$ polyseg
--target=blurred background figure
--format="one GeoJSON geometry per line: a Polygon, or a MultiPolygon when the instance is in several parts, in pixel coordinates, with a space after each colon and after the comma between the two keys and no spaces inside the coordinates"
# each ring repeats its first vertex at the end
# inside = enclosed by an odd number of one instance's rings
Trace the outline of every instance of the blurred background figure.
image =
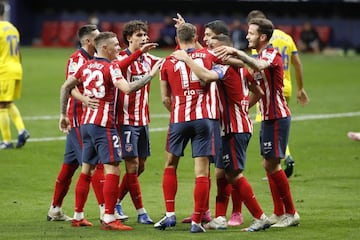
{"type": "Polygon", "coordinates": [[[232,23],[231,26],[231,30],[230,34],[232,42],[234,47],[240,50],[246,50],[248,45],[248,42],[246,38],[246,34],[247,34],[240,20],[239,19],[235,19],[232,23]]]}
{"type": "Polygon", "coordinates": [[[347,134],[350,139],[356,141],[360,141],[360,132],[348,132],[348,134],[347,134]]]}
{"type": "Polygon", "coordinates": [[[98,18],[96,13],[92,13],[91,15],[90,13],[88,20],[88,24],[98,25],[96,26],[100,27],[98,26],[100,21],[99,22],[99,18],[98,18]]]}
{"type": "Polygon", "coordinates": [[[176,29],[174,25],[174,22],[171,16],[165,16],[164,19],[164,25],[162,29],[160,31],[160,36],[158,40],[159,47],[170,47],[172,48],[176,46],[176,40],[175,42],[176,33],[176,29]]]}
{"type": "Polygon", "coordinates": [[[300,37],[298,45],[300,51],[303,52],[310,52],[319,53],[321,50],[321,44],[322,46],[321,40],[317,31],[310,21],[306,21],[303,26],[303,28],[300,34],[300,37]]]}
{"type": "Polygon", "coordinates": [[[2,142],[0,142],[0,151],[6,149],[10,149],[14,148],[12,141],[10,120],[13,122],[18,133],[16,148],[20,148],[24,146],[27,140],[30,136],[29,132],[25,129],[25,127],[22,116],[18,108],[13,101],[21,99],[22,87],[23,71],[20,48],[20,34],[17,28],[10,22],[5,19],[6,13],[10,10],[9,5],[0,1],[0,70],[0,134],[2,138],[2,142]]]}

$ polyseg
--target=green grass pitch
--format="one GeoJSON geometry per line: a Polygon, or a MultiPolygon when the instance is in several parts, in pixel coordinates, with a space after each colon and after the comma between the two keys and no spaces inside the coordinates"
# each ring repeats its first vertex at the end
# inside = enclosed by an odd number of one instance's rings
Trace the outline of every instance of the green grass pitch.
{"type": "MultiPolygon", "coordinates": [[[[177,226],[160,232],[151,225],[136,224],[137,214],[128,194],[123,203],[124,211],[131,217],[127,223],[136,229],[126,232],[100,230],[99,211],[92,189],[85,210],[87,218],[95,224],[93,228],[72,228],[68,222],[46,222],[46,215],[51,202],[55,179],[63,160],[64,142],[64,135],[58,130],[59,98],[60,87],[64,80],[66,60],[74,49],[58,49],[22,48],[24,70],[23,89],[22,98],[16,102],[23,116],[27,128],[32,136],[24,148],[4,151],[0,151],[0,239],[107,239],[155,239],[240,239],[255,240],[288,239],[294,240],[307,239],[360,239],[360,143],[349,140],[345,134],[349,131],[360,131],[360,83],[358,67],[360,62],[360,56],[341,57],[343,56],[301,55],[305,77],[305,86],[311,101],[309,105],[302,107],[296,104],[296,87],[294,78],[293,96],[290,105],[293,117],[289,142],[292,154],[296,162],[294,175],[289,179],[296,207],[301,217],[301,226],[282,229],[274,229],[253,233],[240,232],[240,227],[230,227],[224,231],[208,231],[203,234],[190,234],[189,225],[181,223],[181,219],[192,213],[194,180],[193,167],[189,145],[185,155],[181,160],[178,172],[179,187],[176,200],[177,226]]],[[[157,222],[165,212],[162,190],[162,180],[164,161],[164,151],[168,114],[161,102],[158,78],[153,78],[150,99],[151,122],[150,126],[152,155],[147,162],[146,169],[140,179],[144,205],[152,219],[157,222]]],[[[254,133],[249,146],[246,174],[265,213],[270,216],[272,212],[272,201],[267,182],[261,180],[264,174],[259,153],[258,124],[254,124],[254,133]]],[[[64,201],[63,208],[68,215],[72,216],[74,203],[74,188],[77,178],[78,171],[73,180],[70,190],[64,201]]],[[[215,178],[212,173],[211,203],[210,207],[213,215],[216,189],[215,178]]],[[[243,214],[246,222],[241,227],[249,226],[251,219],[248,210],[243,205],[243,214]]],[[[166,56],[169,52],[158,50],[151,52],[159,56],[166,56]]],[[[13,140],[18,135],[12,127],[13,140]]],[[[227,212],[230,217],[231,201],[227,212]]]]}

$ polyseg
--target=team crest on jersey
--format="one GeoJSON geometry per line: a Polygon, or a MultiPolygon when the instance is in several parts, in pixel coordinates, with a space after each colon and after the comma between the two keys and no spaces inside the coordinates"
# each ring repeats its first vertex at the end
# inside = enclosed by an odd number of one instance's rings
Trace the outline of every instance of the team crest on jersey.
{"type": "Polygon", "coordinates": [[[76,62],[72,62],[69,66],[69,72],[76,72],[76,71],[78,67],[76,62]]]}
{"type": "Polygon", "coordinates": [[[113,75],[116,77],[122,76],[121,72],[119,68],[115,68],[113,72],[113,75]]]}
{"type": "Polygon", "coordinates": [[[133,145],[131,144],[126,144],[125,146],[125,150],[126,152],[130,152],[133,151],[133,145]]]}

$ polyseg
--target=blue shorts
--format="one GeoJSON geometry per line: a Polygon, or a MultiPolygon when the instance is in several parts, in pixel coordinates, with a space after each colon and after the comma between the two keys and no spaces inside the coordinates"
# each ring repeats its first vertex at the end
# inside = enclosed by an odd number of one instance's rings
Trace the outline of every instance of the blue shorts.
{"type": "Polygon", "coordinates": [[[184,150],[189,140],[191,140],[192,148],[192,157],[211,156],[215,154],[214,149],[214,139],[213,126],[214,128],[213,120],[207,119],[199,119],[199,120],[177,123],[170,123],[168,133],[166,146],[166,150],[176,156],[184,156],[184,150]]]}
{"type": "Polygon", "coordinates": [[[228,134],[222,137],[223,150],[222,157],[222,161],[215,162],[217,168],[225,169],[226,172],[230,172],[236,170],[241,170],[241,171],[245,169],[246,159],[246,153],[249,142],[251,137],[251,133],[236,133],[232,134],[228,134]]]}
{"type": "Polygon", "coordinates": [[[260,137],[260,141],[261,155],[266,159],[281,159],[285,157],[285,153],[288,142],[288,138],[290,129],[291,117],[284,118],[273,120],[267,120],[261,122],[260,137]]]}
{"type": "Polygon", "coordinates": [[[122,154],[122,158],[134,157],[138,157],[147,158],[150,154],[150,148],[149,133],[148,126],[139,126],[121,125],[118,130],[121,143],[122,154]]]}
{"type": "Polygon", "coordinates": [[[64,163],[69,164],[77,164],[81,165],[82,153],[82,141],[80,132],[80,128],[76,127],[73,127],[69,132],[66,137],[66,141],[64,157],[64,163]]]}
{"type": "Polygon", "coordinates": [[[106,128],[102,127],[92,124],[85,124],[80,127],[83,142],[82,161],[91,165],[95,165],[99,162],[98,159],[100,159],[100,162],[105,164],[109,163],[122,162],[121,153],[120,140],[118,136],[117,130],[114,128],[106,128]]]}
{"type": "Polygon", "coordinates": [[[220,133],[221,131],[220,126],[220,122],[217,120],[214,119],[210,121],[212,121],[214,125],[214,138],[215,154],[214,156],[210,156],[209,158],[211,163],[215,163],[219,161],[222,161],[222,142],[220,133]]]}

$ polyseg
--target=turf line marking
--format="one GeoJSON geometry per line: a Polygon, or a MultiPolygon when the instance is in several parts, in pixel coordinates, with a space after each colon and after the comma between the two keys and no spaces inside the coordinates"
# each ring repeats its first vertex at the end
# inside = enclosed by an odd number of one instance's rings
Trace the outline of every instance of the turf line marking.
{"type": "MultiPolygon", "coordinates": [[[[309,120],[330,119],[334,118],[353,117],[360,116],[360,112],[346,112],[348,113],[344,113],[322,114],[312,114],[306,115],[292,116],[292,121],[304,121],[309,120]]],[[[65,140],[66,138],[65,136],[61,136],[59,137],[52,137],[36,138],[32,138],[28,139],[28,142],[39,142],[54,141],[65,140]]],[[[28,121],[49,120],[58,120],[59,116],[34,116],[32,117],[23,117],[23,120],[28,121]]],[[[163,127],[157,128],[153,127],[155,128],[149,128],[150,132],[154,132],[167,131],[168,127],[163,127]]],[[[151,118],[168,118],[170,114],[153,114],[152,113],[151,118]]],[[[254,123],[256,124],[255,120],[254,123]]]]}

